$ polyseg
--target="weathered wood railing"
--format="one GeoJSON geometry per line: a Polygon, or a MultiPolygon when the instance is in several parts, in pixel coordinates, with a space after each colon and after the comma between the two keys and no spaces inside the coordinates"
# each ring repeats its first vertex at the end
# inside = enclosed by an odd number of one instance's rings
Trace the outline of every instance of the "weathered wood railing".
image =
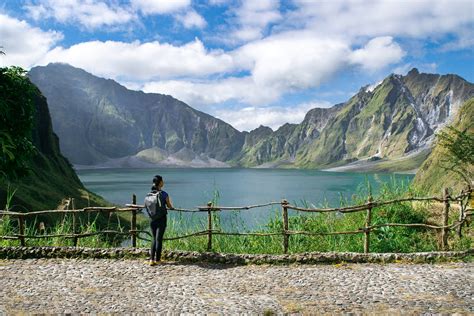
{"type": "MultiPolygon", "coordinates": [[[[469,205],[472,194],[472,188],[465,189],[457,196],[450,196],[447,189],[443,189],[443,197],[411,197],[385,201],[373,201],[370,195],[366,203],[359,205],[335,208],[304,208],[291,205],[285,200],[256,205],[240,207],[230,207],[214,206],[210,203],[206,206],[190,209],[175,209],[171,211],[198,213],[207,212],[208,224],[207,230],[200,231],[184,235],[164,238],[164,240],[171,240],[208,235],[207,251],[212,251],[212,235],[245,236],[274,236],[279,235],[283,236],[283,252],[288,253],[290,236],[295,235],[321,236],[332,235],[364,234],[364,253],[370,253],[370,233],[382,227],[421,227],[441,231],[441,250],[448,250],[448,236],[450,230],[457,229],[458,236],[462,236],[462,228],[469,216],[473,215],[473,209],[469,205]],[[239,211],[270,206],[281,205],[282,209],[283,225],[281,232],[256,233],[232,232],[225,232],[213,229],[212,213],[220,211],[239,211]],[[293,210],[298,212],[319,213],[328,213],[332,212],[347,213],[361,212],[366,211],[366,217],[365,226],[352,231],[325,232],[294,231],[289,229],[289,223],[288,210],[293,210]],[[389,223],[372,225],[372,215],[376,208],[392,204],[417,201],[434,201],[443,203],[442,225],[434,225],[423,223],[389,223]],[[459,202],[459,215],[457,220],[449,225],[449,221],[450,202],[459,202]]],[[[71,239],[76,247],[78,239],[101,234],[131,235],[131,246],[136,248],[137,238],[148,240],[139,236],[140,233],[151,235],[148,231],[137,229],[137,211],[145,207],[136,203],[136,196],[133,194],[132,204],[126,204],[126,208],[110,207],[87,207],[82,209],[62,210],[49,210],[29,212],[25,213],[8,211],[0,211],[0,216],[9,216],[18,218],[18,233],[10,236],[0,236],[0,239],[18,239],[21,245],[25,247],[27,238],[50,238],[59,237],[71,239]],[[109,230],[85,233],[77,233],[75,215],[86,212],[131,212],[131,223],[129,232],[109,230]],[[73,234],[25,235],[25,218],[33,216],[48,214],[73,214],[73,234]]]]}

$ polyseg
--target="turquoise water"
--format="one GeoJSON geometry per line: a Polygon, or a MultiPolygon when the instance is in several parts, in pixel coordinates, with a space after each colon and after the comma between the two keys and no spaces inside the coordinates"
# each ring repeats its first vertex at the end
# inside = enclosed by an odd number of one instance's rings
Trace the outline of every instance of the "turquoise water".
{"type": "MultiPolygon", "coordinates": [[[[156,174],[163,176],[165,184],[163,189],[169,193],[175,207],[184,208],[193,208],[197,206],[203,206],[214,197],[216,189],[219,193],[219,206],[244,206],[286,199],[291,203],[300,205],[317,206],[327,203],[331,206],[338,206],[341,196],[348,199],[362,186],[366,186],[367,181],[371,184],[374,193],[376,193],[381,183],[394,180],[410,182],[414,175],[398,174],[373,174],[330,172],[311,170],[252,169],[189,169],[107,169],[81,170],[77,172],[81,180],[88,189],[102,196],[109,201],[122,205],[130,203],[132,194],[136,194],[138,203],[142,203],[152,184],[152,178],[156,174]]],[[[265,223],[274,212],[278,211],[278,207],[268,207],[238,212],[238,216],[250,227],[265,223]]],[[[222,212],[223,224],[226,217],[232,216],[229,211],[222,212]]]]}

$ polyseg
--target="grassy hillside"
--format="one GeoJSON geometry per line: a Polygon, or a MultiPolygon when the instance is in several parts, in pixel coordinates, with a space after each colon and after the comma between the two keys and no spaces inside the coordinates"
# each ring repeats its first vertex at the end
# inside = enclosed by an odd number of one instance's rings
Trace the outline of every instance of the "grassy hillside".
{"type": "MultiPolygon", "coordinates": [[[[47,113],[47,109],[44,97],[38,96],[36,101],[37,107],[37,116],[33,134],[34,134],[33,143],[38,150],[28,164],[29,171],[27,176],[10,182],[10,189],[17,190],[11,204],[14,210],[30,210],[55,209],[61,202],[63,198],[71,197],[75,198],[75,204],[78,208],[90,205],[110,205],[103,198],[86,190],[75,173],[70,164],[59,152],[58,140],[55,134],[52,133],[51,126],[44,125],[44,120],[47,113]]],[[[0,203],[2,209],[5,205],[8,188],[7,180],[0,180],[0,203]]]]}
{"type": "MultiPolygon", "coordinates": [[[[444,168],[446,165],[443,161],[446,156],[446,150],[437,144],[430,155],[420,168],[417,173],[414,179],[414,185],[424,191],[427,192],[439,195],[443,187],[450,187],[460,191],[466,184],[457,174],[444,168]]],[[[450,125],[458,130],[467,130],[470,135],[474,135],[474,98],[471,98],[463,104],[454,120],[450,125]]],[[[474,166],[469,166],[473,171],[474,166]]]]}

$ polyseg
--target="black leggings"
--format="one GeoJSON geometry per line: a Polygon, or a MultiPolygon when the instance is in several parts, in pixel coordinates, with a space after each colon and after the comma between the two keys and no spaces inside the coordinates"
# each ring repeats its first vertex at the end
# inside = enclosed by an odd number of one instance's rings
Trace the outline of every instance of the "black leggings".
{"type": "Polygon", "coordinates": [[[160,261],[161,257],[163,238],[167,223],[167,219],[166,216],[163,218],[161,218],[157,220],[151,221],[150,225],[153,236],[153,240],[151,248],[150,259],[151,260],[153,260],[160,261]]]}

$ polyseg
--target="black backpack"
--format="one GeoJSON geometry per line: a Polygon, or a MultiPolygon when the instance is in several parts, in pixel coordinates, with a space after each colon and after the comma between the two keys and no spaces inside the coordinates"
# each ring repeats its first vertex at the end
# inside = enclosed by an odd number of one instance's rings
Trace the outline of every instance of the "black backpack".
{"type": "Polygon", "coordinates": [[[155,220],[164,217],[167,213],[166,206],[163,202],[162,204],[162,199],[161,197],[162,191],[157,191],[159,192],[151,192],[146,195],[144,204],[147,212],[151,220],[155,220]]]}

